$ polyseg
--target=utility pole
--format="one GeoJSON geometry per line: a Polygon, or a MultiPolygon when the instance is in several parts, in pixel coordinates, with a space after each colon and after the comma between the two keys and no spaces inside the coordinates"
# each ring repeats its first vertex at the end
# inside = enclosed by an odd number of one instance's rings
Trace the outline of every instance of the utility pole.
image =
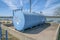
{"type": "Polygon", "coordinates": [[[14,15],[14,10],[12,11],[13,13],[13,17],[14,15]]]}
{"type": "Polygon", "coordinates": [[[31,12],[31,0],[30,1],[30,14],[31,12]]]}

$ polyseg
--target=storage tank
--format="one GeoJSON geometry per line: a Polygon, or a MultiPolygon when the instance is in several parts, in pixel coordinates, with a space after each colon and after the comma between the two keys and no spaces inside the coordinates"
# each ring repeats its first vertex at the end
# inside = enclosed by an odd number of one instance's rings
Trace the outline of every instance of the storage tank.
{"type": "Polygon", "coordinates": [[[33,26],[37,26],[36,25],[45,23],[46,18],[43,16],[39,14],[35,13],[31,13],[18,11],[14,13],[13,19],[13,23],[16,30],[21,31],[28,28],[32,28],[33,26]]]}

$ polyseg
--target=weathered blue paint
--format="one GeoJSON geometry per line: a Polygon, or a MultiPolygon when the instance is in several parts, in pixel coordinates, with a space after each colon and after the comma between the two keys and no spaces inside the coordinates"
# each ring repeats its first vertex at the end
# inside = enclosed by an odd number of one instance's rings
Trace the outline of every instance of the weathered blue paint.
{"type": "Polygon", "coordinates": [[[0,40],[2,40],[2,28],[0,26],[0,40]]]}
{"type": "Polygon", "coordinates": [[[6,29],[6,40],[8,40],[8,31],[6,29]]]}
{"type": "Polygon", "coordinates": [[[43,16],[39,14],[35,13],[27,13],[29,12],[25,13],[27,12],[16,11],[14,14],[13,18],[13,22],[15,29],[20,31],[26,29],[26,28],[30,28],[36,25],[45,23],[46,18],[43,16]]]}

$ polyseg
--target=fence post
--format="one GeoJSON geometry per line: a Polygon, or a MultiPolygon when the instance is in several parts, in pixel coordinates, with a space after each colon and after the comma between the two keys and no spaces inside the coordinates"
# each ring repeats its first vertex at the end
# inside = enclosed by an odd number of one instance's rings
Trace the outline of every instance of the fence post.
{"type": "Polygon", "coordinates": [[[6,40],[8,40],[8,31],[6,29],[6,40]]]}
{"type": "Polygon", "coordinates": [[[2,33],[1,22],[0,25],[0,40],[2,40],[2,33]]]}

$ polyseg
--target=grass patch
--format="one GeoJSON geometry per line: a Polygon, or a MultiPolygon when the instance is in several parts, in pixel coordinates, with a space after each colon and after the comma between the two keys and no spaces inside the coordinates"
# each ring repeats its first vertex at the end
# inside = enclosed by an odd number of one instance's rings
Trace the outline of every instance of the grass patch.
{"type": "MultiPolygon", "coordinates": [[[[20,40],[10,34],[8,32],[8,40],[20,40]]],[[[3,33],[2,37],[2,40],[5,40],[5,30],[2,30],[2,35],[3,33]]]]}

